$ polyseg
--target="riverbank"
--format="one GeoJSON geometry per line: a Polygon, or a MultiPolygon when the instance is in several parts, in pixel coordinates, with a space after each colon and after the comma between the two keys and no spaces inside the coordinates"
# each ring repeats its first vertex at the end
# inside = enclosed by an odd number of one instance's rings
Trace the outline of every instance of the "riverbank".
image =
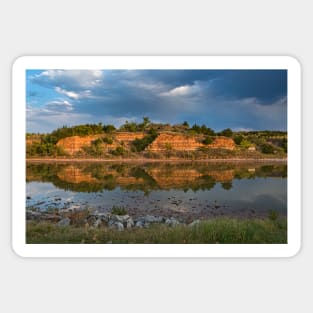
{"type": "Polygon", "coordinates": [[[26,215],[27,243],[285,243],[287,239],[287,217],[279,214],[275,211],[270,211],[262,217],[250,215],[245,217],[233,216],[218,216],[191,218],[187,218],[162,215],[131,215],[123,208],[114,207],[110,212],[101,212],[90,210],[84,210],[72,211],[72,209],[43,211],[27,210],[26,215]]]}
{"type": "Polygon", "coordinates": [[[205,163],[206,162],[219,162],[223,163],[228,162],[244,162],[249,163],[247,162],[264,163],[268,162],[281,163],[287,163],[287,158],[253,158],[255,159],[249,158],[232,158],[218,159],[220,158],[214,159],[194,159],[196,160],[176,158],[160,159],[140,158],[134,159],[127,158],[113,159],[89,158],[27,158],[25,162],[32,163],[37,163],[68,162],[104,162],[109,163],[109,162],[142,163],[156,163],[161,162],[165,163],[176,162],[182,163],[197,162],[205,163]]]}
{"type": "Polygon", "coordinates": [[[181,225],[169,226],[164,224],[156,223],[147,228],[141,227],[136,227],[122,231],[116,228],[102,227],[88,227],[84,226],[60,225],[47,222],[28,222],[26,225],[26,242],[29,244],[282,244],[287,243],[287,218],[281,218],[273,220],[269,219],[254,219],[242,220],[230,218],[218,218],[187,225],[181,225]]]}

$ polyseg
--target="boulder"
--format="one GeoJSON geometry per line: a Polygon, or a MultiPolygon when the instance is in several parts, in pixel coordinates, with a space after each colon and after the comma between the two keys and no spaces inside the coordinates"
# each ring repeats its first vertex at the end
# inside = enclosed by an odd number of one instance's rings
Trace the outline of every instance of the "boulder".
{"type": "Polygon", "coordinates": [[[36,220],[40,219],[42,214],[40,212],[27,210],[26,213],[26,219],[29,220],[36,220]]]}
{"type": "Polygon", "coordinates": [[[135,227],[142,228],[144,227],[144,223],[140,220],[138,220],[135,225],[135,227]]]}
{"type": "Polygon", "coordinates": [[[179,221],[172,217],[167,219],[166,219],[165,223],[166,225],[171,227],[175,227],[180,224],[179,221]]]}
{"type": "Polygon", "coordinates": [[[114,229],[114,228],[118,230],[118,231],[122,231],[124,230],[124,226],[123,223],[122,223],[118,221],[114,221],[110,220],[108,224],[109,226],[109,228],[114,229]]]}
{"type": "Polygon", "coordinates": [[[161,223],[163,221],[163,217],[159,216],[156,216],[148,215],[143,218],[146,223],[161,223]]]}
{"type": "Polygon", "coordinates": [[[96,228],[100,227],[102,225],[102,221],[99,217],[94,223],[93,226],[96,228]]]}
{"type": "Polygon", "coordinates": [[[70,225],[71,220],[70,219],[66,217],[66,218],[61,219],[57,224],[59,226],[66,226],[70,225]]]}
{"type": "Polygon", "coordinates": [[[111,220],[116,221],[114,222],[119,222],[123,224],[127,222],[127,220],[131,217],[128,215],[112,215],[110,219],[111,220]]]}
{"type": "Polygon", "coordinates": [[[115,225],[117,230],[119,231],[123,231],[124,229],[124,225],[120,222],[116,222],[115,225]]]}
{"type": "Polygon", "coordinates": [[[198,218],[197,220],[195,220],[189,224],[188,225],[189,227],[193,227],[199,225],[200,221],[198,218]]]}
{"type": "Polygon", "coordinates": [[[127,229],[131,229],[134,225],[134,222],[132,218],[129,218],[126,223],[126,227],[127,229]]]}

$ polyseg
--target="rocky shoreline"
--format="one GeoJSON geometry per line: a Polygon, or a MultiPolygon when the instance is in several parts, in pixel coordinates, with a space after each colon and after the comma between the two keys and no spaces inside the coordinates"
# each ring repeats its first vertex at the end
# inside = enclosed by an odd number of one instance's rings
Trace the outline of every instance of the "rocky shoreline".
{"type": "MultiPolygon", "coordinates": [[[[179,225],[189,226],[191,227],[197,225],[202,221],[206,221],[220,217],[224,217],[244,219],[259,218],[264,219],[268,217],[268,214],[257,214],[253,209],[248,212],[249,213],[236,215],[232,214],[226,214],[222,211],[219,213],[214,213],[210,215],[183,215],[172,214],[175,212],[166,211],[162,214],[155,215],[151,214],[143,214],[143,212],[132,212],[131,210],[126,212],[116,214],[111,212],[104,212],[89,208],[87,209],[71,208],[55,209],[47,211],[38,210],[33,208],[26,208],[26,222],[36,222],[34,223],[47,222],[59,226],[78,226],[90,229],[105,227],[109,229],[116,229],[119,231],[128,230],[138,228],[148,228],[154,224],[162,224],[169,227],[175,227],[179,225]]],[[[217,211],[221,208],[216,205],[215,210],[217,211]]]]}
{"type": "Polygon", "coordinates": [[[110,212],[100,212],[96,211],[92,212],[88,210],[86,211],[71,211],[64,209],[57,212],[50,212],[40,211],[26,210],[26,221],[43,222],[49,222],[61,226],[67,226],[71,225],[76,226],[83,226],[89,229],[103,227],[107,227],[110,229],[116,229],[122,232],[124,229],[141,228],[148,228],[153,224],[163,224],[169,227],[175,227],[179,225],[184,225],[193,226],[199,224],[201,219],[196,219],[190,222],[172,217],[150,215],[146,215],[137,217],[131,216],[127,214],[122,215],[114,214],[110,212]]]}

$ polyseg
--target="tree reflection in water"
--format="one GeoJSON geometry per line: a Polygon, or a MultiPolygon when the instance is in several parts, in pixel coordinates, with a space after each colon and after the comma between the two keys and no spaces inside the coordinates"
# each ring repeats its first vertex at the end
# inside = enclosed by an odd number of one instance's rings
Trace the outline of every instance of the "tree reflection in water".
{"type": "Polygon", "coordinates": [[[259,177],[274,177],[287,178],[287,164],[233,163],[207,163],[203,162],[187,163],[172,163],[157,162],[140,164],[136,163],[109,163],[105,162],[101,163],[92,162],[40,163],[34,163],[28,162],[26,168],[26,182],[52,182],[56,187],[77,192],[99,192],[105,190],[113,190],[119,187],[121,190],[138,191],[142,191],[146,194],[154,190],[166,190],[175,189],[187,191],[211,190],[218,182],[224,190],[231,190],[233,185],[233,180],[240,179],[253,179],[259,177]]]}

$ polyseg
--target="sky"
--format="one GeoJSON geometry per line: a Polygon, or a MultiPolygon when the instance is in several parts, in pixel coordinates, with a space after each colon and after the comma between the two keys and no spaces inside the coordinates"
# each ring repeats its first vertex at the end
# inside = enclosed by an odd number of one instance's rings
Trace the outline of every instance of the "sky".
{"type": "Polygon", "coordinates": [[[176,124],[186,121],[191,125],[195,124],[204,124],[217,132],[228,127],[236,131],[243,130],[287,130],[287,70],[281,70],[70,70],[51,69],[47,70],[26,70],[26,124],[27,132],[42,133],[49,132],[64,125],[69,126],[88,123],[95,123],[112,124],[118,127],[126,122],[141,122],[143,117],[147,116],[152,122],[176,124]]]}

